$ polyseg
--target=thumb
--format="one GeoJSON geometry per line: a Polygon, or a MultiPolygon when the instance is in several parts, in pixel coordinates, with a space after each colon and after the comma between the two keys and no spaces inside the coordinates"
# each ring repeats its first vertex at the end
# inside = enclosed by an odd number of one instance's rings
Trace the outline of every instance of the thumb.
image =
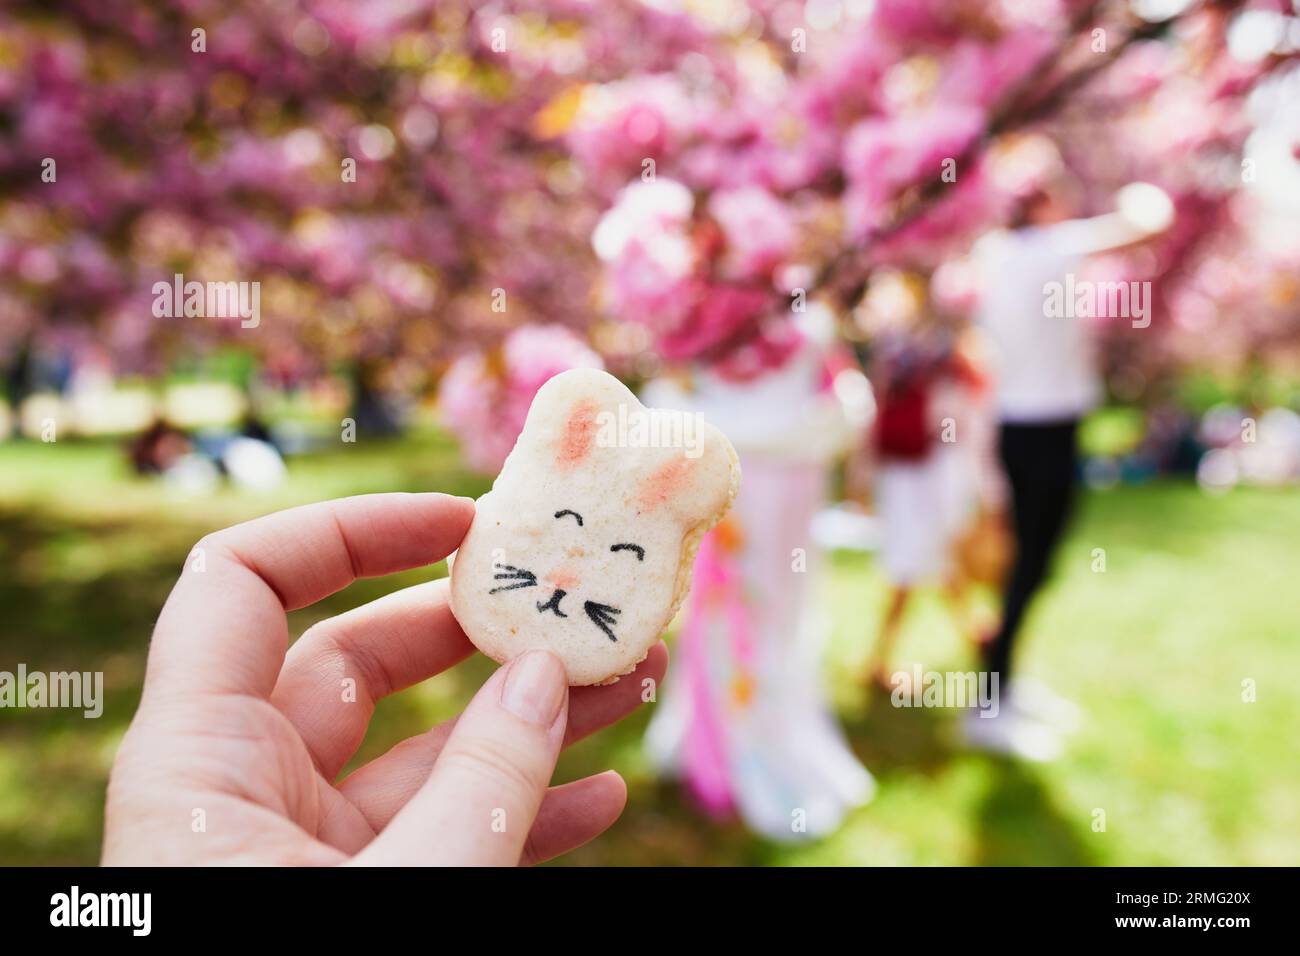
{"type": "Polygon", "coordinates": [[[564,665],[553,654],[541,650],[527,652],[500,668],[480,689],[456,723],[426,782],[374,841],[354,861],[360,864],[395,865],[517,865],[555,767],[567,723],[568,686],[564,665]]]}

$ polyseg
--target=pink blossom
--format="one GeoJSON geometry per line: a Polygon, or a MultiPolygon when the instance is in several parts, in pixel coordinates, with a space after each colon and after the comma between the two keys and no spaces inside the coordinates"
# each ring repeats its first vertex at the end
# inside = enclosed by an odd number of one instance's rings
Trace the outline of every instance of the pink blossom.
{"type": "Polygon", "coordinates": [[[623,179],[642,172],[645,159],[663,162],[682,141],[696,111],[675,79],[667,74],[631,78],[590,88],[585,92],[579,113],[567,138],[576,159],[598,180],[623,179]]]}
{"type": "Polygon", "coordinates": [[[719,356],[732,339],[745,336],[772,309],[774,296],[762,290],[730,285],[716,285],[700,290],[689,315],[679,327],[660,337],[657,344],[659,353],[668,361],[687,361],[719,356]]]}
{"type": "Polygon", "coordinates": [[[721,227],[726,241],[725,261],[728,274],[743,280],[755,279],[768,275],[789,256],[795,241],[795,226],[789,205],[780,202],[769,192],[759,187],[752,186],[715,192],[709,200],[708,211],[721,227]]]}
{"type": "Polygon", "coordinates": [[[689,288],[698,263],[688,233],[694,202],[689,190],[673,180],[660,178],[627,186],[596,227],[592,241],[598,257],[608,263],[607,291],[613,312],[659,331],[673,328],[683,320],[689,303],[689,288]]]}
{"type": "Polygon", "coordinates": [[[467,353],[454,361],[441,379],[438,397],[441,420],[459,439],[468,466],[490,474],[499,470],[522,429],[534,395],[547,380],[565,370],[579,367],[602,368],[601,358],[568,328],[556,325],[524,325],[509,333],[502,346],[500,371],[495,371],[483,353],[467,353]]]}
{"type": "Polygon", "coordinates": [[[1050,31],[1034,28],[1025,28],[1008,33],[992,43],[963,40],[953,46],[945,59],[943,75],[935,95],[938,102],[957,102],[988,107],[993,105],[1053,52],[1058,40],[1050,31]]]}
{"type": "Polygon", "coordinates": [[[844,168],[849,185],[845,198],[848,231],[851,236],[864,237],[882,223],[888,205],[902,187],[937,180],[944,174],[944,160],[956,160],[985,127],[985,112],[976,106],[935,106],[925,112],[888,119],[867,119],[854,126],[847,136],[844,148],[844,168]]]}
{"type": "Polygon", "coordinates": [[[723,357],[714,363],[713,370],[724,379],[739,382],[750,381],[780,367],[797,352],[804,342],[804,336],[792,322],[783,319],[760,324],[753,338],[734,348],[723,357]]]}

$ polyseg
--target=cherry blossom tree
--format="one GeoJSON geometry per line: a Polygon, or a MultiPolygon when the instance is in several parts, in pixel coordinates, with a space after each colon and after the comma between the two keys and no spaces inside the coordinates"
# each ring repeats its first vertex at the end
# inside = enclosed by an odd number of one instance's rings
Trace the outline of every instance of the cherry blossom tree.
{"type": "Polygon", "coordinates": [[[648,5],[630,0],[507,0],[483,5],[410,0],[137,3],[124,0],[71,0],[56,15],[37,2],[11,5],[0,22],[0,353],[10,358],[36,343],[102,350],[121,370],[152,369],[227,341],[257,352],[269,377],[292,382],[335,363],[363,364],[382,379],[420,390],[459,360],[459,385],[510,381],[507,338],[520,328],[569,328],[575,361],[594,348],[615,371],[644,374],[666,364],[705,363],[741,381],[782,363],[799,341],[791,316],[820,299],[851,329],[853,310],[882,266],[941,276],[982,231],[1006,223],[1043,168],[1036,144],[1052,141],[1089,211],[1101,211],[1124,182],[1150,180],[1175,198],[1176,225],[1154,245],[1093,264],[1110,275],[1150,280],[1157,293],[1156,323],[1137,348],[1120,337],[1108,347],[1110,369],[1132,382],[1200,361],[1278,352],[1296,339],[1295,241],[1268,218],[1297,180],[1294,125],[1297,13],[1288,2],[1043,2],[993,5],[973,0],[762,0],[648,5]],[[151,307],[152,284],[178,273],[197,280],[260,282],[265,321],[250,331],[235,321],[158,318],[151,307]]]}

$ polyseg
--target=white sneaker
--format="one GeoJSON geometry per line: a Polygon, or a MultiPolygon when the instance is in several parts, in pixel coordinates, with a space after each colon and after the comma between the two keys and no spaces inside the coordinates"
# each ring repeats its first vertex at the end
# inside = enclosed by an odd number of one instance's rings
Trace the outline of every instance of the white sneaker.
{"type": "Polygon", "coordinates": [[[963,738],[969,746],[985,751],[1012,756],[1034,762],[1046,762],[1057,758],[1062,750],[1061,738],[1051,727],[1015,710],[1003,707],[994,717],[982,716],[979,710],[970,710],[963,716],[960,725],[963,738]]]}
{"type": "Polygon", "coordinates": [[[1071,733],[1079,729],[1083,721],[1083,712],[1076,704],[1062,697],[1042,682],[1028,677],[1018,677],[1007,685],[1001,696],[1003,705],[1023,715],[1046,724],[1064,733],[1071,733]]]}

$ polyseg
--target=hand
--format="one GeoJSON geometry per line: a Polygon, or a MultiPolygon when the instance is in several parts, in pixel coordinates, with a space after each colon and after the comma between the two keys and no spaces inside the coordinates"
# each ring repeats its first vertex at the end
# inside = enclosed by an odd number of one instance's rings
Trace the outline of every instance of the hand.
{"type": "Polygon", "coordinates": [[[119,750],[109,784],[103,861],[107,864],[513,864],[543,861],[585,843],[615,822],[626,800],[626,785],[614,771],[547,788],[561,747],[621,718],[640,705],[644,678],[662,679],[667,650],[659,643],[634,673],[609,686],[568,689],[560,661],[546,651],[528,654],[495,671],[459,717],[406,740],[342,780],[336,777],[363,740],[376,700],[452,667],[474,651],[448,608],[446,580],[413,586],[314,625],[289,650],[286,612],[312,603],[361,578],[437,562],[458,546],[474,516],[472,500],[435,494],[382,494],[330,501],[284,511],[212,534],[196,546],[155,627],[141,704],[119,750]],[[350,677],[356,693],[344,694],[350,677]]]}

